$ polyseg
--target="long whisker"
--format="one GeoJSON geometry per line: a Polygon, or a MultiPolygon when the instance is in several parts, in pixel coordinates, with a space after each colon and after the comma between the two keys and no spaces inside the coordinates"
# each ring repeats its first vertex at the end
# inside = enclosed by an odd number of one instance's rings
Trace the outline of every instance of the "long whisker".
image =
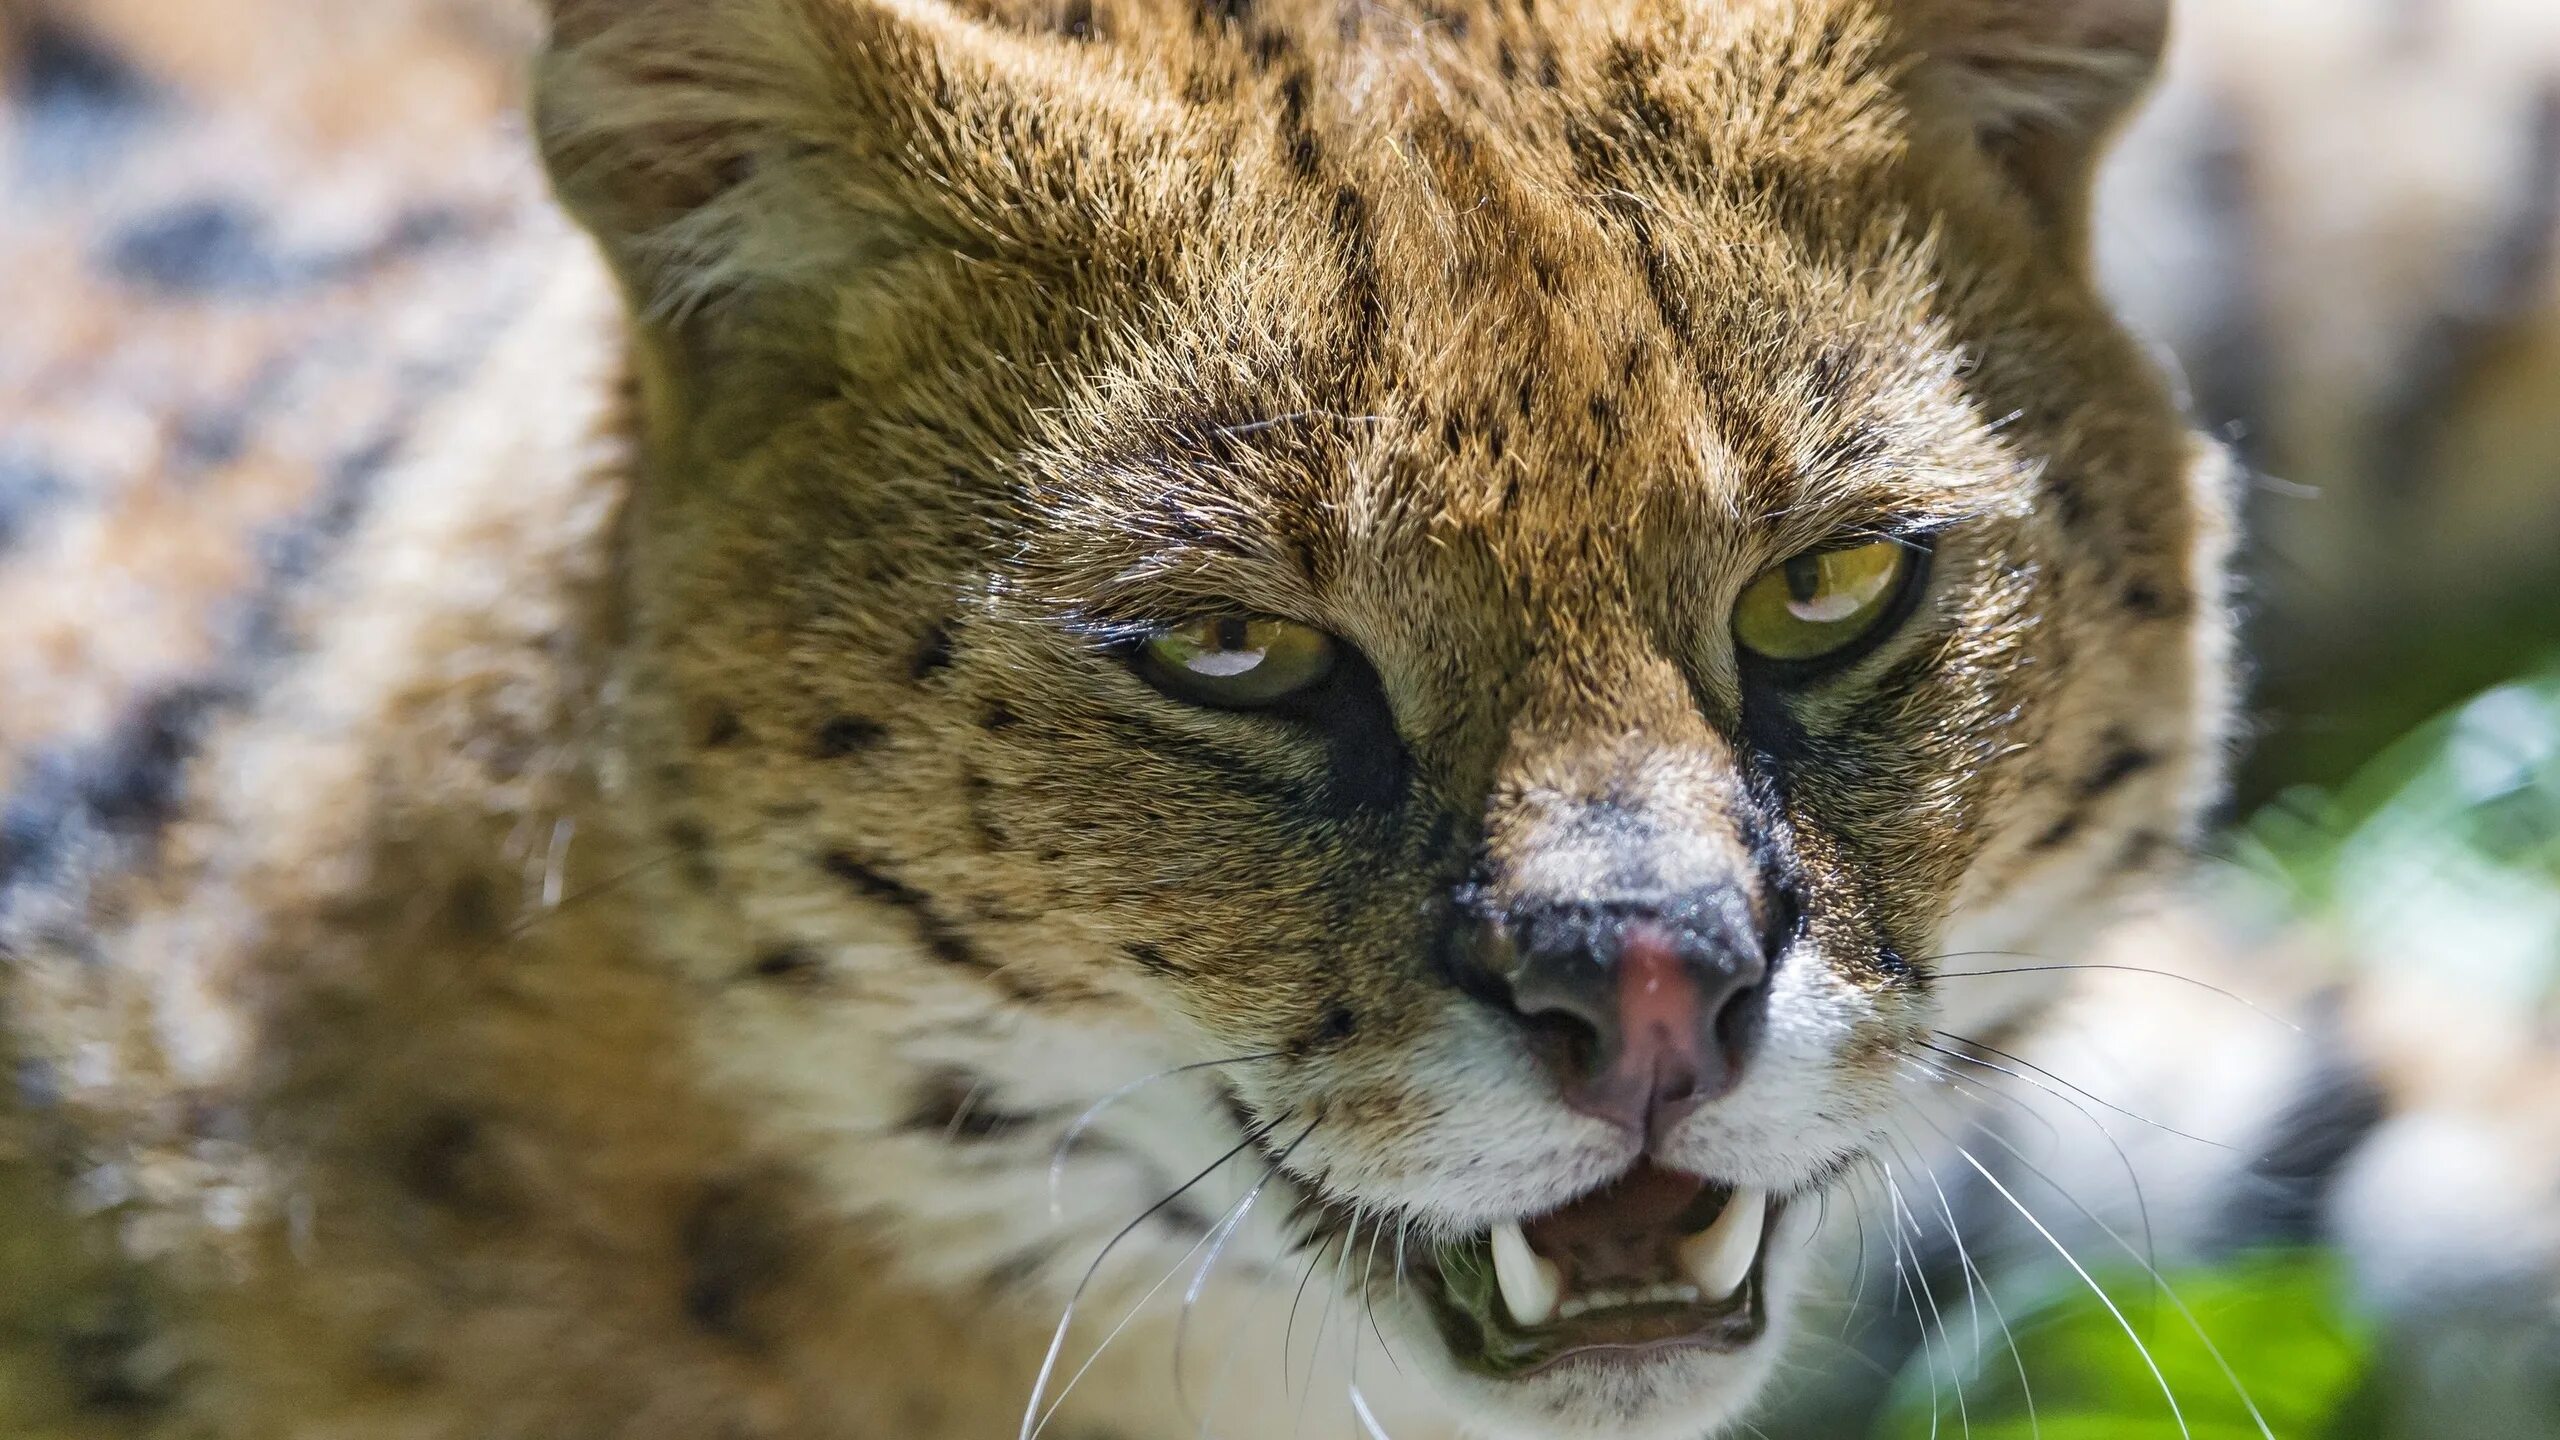
{"type": "Polygon", "coordinates": [[[1982,1132],[2009,1153],[2144,1268],[2158,1292],[2166,1297],[2198,1340],[2248,1412],[2264,1440],[2275,1440],[2271,1429],[2240,1378],[2201,1323],[2154,1264],[2140,1253],[2112,1226],[2017,1151],[2005,1138],[1992,1131],[1982,1132]]]}
{"type": "MultiPolygon", "coordinates": [[[[1931,1389],[1930,1434],[1933,1439],[1939,1434],[1942,1411],[1938,1362],[1929,1357],[1928,1326],[1934,1320],[1939,1338],[1938,1353],[1946,1359],[1949,1377],[1956,1387],[1957,1408],[1962,1415],[1965,1405],[1960,1373],[1953,1367],[1953,1345],[1932,1290],[1921,1275],[1916,1239],[1920,1230],[1915,1219],[1910,1228],[1913,1239],[1906,1241],[1903,1223],[1909,1212],[1901,1199],[1899,1186],[1888,1170],[1881,1172],[1892,1210],[1896,1273],[1913,1302],[1915,1320],[1920,1326],[1923,1359],[1931,1389]],[[1910,1256],[1909,1267],[1904,1266],[1904,1255],[1910,1256]],[[1921,1312],[1925,1301],[1927,1315],[1921,1312]]],[[[1966,1434],[1970,1436],[1969,1415],[1965,1420],[1966,1434]]]]}
{"type": "MultiPolygon", "coordinates": [[[[2069,1106],[2095,1129],[2113,1152],[2125,1173],[2143,1235],[2146,1254],[2156,1257],[2156,1239],[2146,1191],[2140,1173],[2119,1139],[2107,1125],[2067,1095],[2022,1076],[2013,1075],[2000,1067],[1922,1042],[1924,1048],[2019,1080],[2051,1095],[2069,1106]]],[[[1946,1084],[1960,1093],[1969,1093],[1960,1079],[1942,1067],[1931,1067],[1939,1071],[1946,1084]]],[[[2016,1096],[2001,1095],[2024,1113],[2034,1115],[2034,1110],[2016,1096]]],[[[1985,1087],[1987,1093],[2000,1094],[1985,1087]]]]}
{"type": "MultiPolygon", "coordinates": [[[[1916,1169],[1930,1184],[1966,1275],[1969,1301],[1977,1294],[1987,1303],[2001,1329],[2019,1379],[2022,1399],[2026,1409],[2031,1440],[2041,1440],[2040,1424],[2022,1352],[1994,1289],[1972,1259],[1948,1196],[1932,1170],[1922,1165],[1916,1169]]],[[[1974,1320],[1977,1349],[1980,1333],[1978,1311],[1974,1320]]]]}
{"type": "MultiPolygon", "coordinates": [[[[2051,961],[2032,965],[1970,970],[1931,970],[1931,980],[2059,972],[2086,971],[2131,973],[2165,979],[2195,987],[2242,1006],[2265,1019],[2299,1035],[2308,1034],[2298,1024],[2247,999],[2240,994],[2198,978],[2173,971],[2116,963],[2051,961]]],[[[1933,965],[1939,961],[1983,956],[2042,959],[2022,951],[1977,950],[1936,955],[1914,963],[1933,965]]]]}
{"type": "Polygon", "coordinates": [[[1279,1122],[1275,1119],[1256,1127],[1229,1150],[1128,1222],[1103,1246],[1074,1289],[1056,1327],[1036,1377],[1020,1430],[1020,1440],[1032,1440],[1042,1415],[1041,1405],[1055,1370],[1078,1305],[1111,1253],[1150,1219],[1239,1154],[1261,1142],[1279,1122]]]}
{"type": "Polygon", "coordinates": [[[1267,1185],[1280,1174],[1291,1156],[1322,1122],[1320,1115],[1278,1153],[1219,1232],[1186,1290],[1174,1339],[1173,1362],[1177,1399],[1186,1414],[1195,1413],[1188,1402],[1185,1360],[1187,1337],[1194,1309],[1227,1245],[1242,1224],[1267,1185]]]}
{"type": "MultiPolygon", "coordinates": [[[[1307,1407],[1312,1398],[1317,1371],[1322,1361],[1324,1339],[1334,1307],[1341,1294],[1339,1279],[1341,1258],[1356,1241],[1362,1219],[1356,1212],[1346,1230],[1335,1237],[1342,1244],[1332,1247],[1334,1275],[1328,1288],[1317,1326],[1311,1338],[1310,1353],[1306,1378],[1302,1385],[1297,1415],[1293,1423],[1292,1436],[1302,1433],[1307,1407]]],[[[1321,1249],[1317,1258],[1322,1259],[1324,1253],[1321,1249]]]]}
{"type": "Polygon", "coordinates": [[[1049,1403],[1033,1432],[1035,1437],[1044,1432],[1060,1411],[1084,1377],[1190,1259],[1221,1230],[1233,1224],[1249,1206],[1253,1193],[1260,1191],[1258,1182],[1255,1190],[1229,1208],[1220,1224],[1204,1231],[1158,1280],[1126,1311],[1049,1403]]]}
{"type": "Polygon", "coordinates": [[[2192,1440],[2192,1432],[2165,1373],[2121,1308],[2054,1233],[2000,1181],[1969,1149],[1952,1141],[1958,1154],[2051,1246],[2059,1257],[2074,1271],[2111,1315],[2130,1342],[2158,1385],[2182,1437],[2192,1440]]]}
{"type": "Polygon", "coordinates": [[[1204,1070],[1277,1058],[1281,1052],[1270,1051],[1194,1062],[1161,1070],[1114,1088],[1092,1103],[1064,1130],[1052,1150],[1048,1179],[1048,1197],[1053,1222],[1063,1219],[1062,1191],[1063,1173],[1076,1143],[1109,1107],[1143,1087],[1168,1079],[1204,1070]]]}
{"type": "MultiPolygon", "coordinates": [[[[2237,1152],[2237,1146],[2193,1134],[2150,1118],[2105,1099],[2039,1065],[1992,1045],[1944,1030],[1936,1030],[1936,1034],[1960,1046],[1965,1046],[1999,1058],[2049,1080],[2096,1105],[2166,1134],[2228,1152],[2237,1152]]],[[[2033,1086],[2037,1082],[2025,1075],[2003,1069],[1980,1059],[1932,1045],[1927,1047],[1940,1054],[2004,1074],[2033,1086]]],[[[2051,1092],[2049,1086],[2036,1085],[2051,1092]]]]}

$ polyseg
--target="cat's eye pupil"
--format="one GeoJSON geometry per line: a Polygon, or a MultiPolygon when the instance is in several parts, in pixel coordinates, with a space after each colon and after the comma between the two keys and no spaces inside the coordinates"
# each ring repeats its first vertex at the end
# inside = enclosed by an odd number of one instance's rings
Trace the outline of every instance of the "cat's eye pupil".
{"type": "Polygon", "coordinates": [[[1800,605],[1813,601],[1822,591],[1822,556],[1814,554],[1798,555],[1784,563],[1783,575],[1791,600],[1800,605]]]}
{"type": "Polygon", "coordinates": [[[1333,671],[1338,645],[1326,632],[1295,622],[1246,614],[1208,617],[1169,626],[1145,641],[1135,652],[1141,674],[1175,697],[1222,709],[1264,709],[1314,688],[1333,671]]]}

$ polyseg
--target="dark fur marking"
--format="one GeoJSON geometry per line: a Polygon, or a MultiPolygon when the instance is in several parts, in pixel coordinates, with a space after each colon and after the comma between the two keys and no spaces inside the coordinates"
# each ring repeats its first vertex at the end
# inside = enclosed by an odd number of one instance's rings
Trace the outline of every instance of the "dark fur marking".
{"type": "Polygon", "coordinates": [[[2316,1065],[2299,1092],[2273,1123],[2264,1147],[2226,1202],[2222,1230],[2230,1249],[2309,1244],[2322,1240],[2321,1218],[2337,1179],[2358,1148],[2389,1118],[2388,1096],[2377,1080],[2341,1053],[2333,1034],[2324,1059],[2316,1065]]]}
{"type": "Polygon", "coordinates": [[[697,1329],[724,1340],[758,1347],[764,1338],[751,1311],[755,1301],[787,1276],[790,1254],[775,1215],[750,1192],[732,1183],[712,1186],[679,1221],[677,1244],[688,1269],[679,1299],[682,1315],[697,1329]]]}
{"type": "Polygon", "coordinates": [[[399,1139],[388,1171],[401,1188],[421,1201],[462,1216],[485,1218],[503,1214],[510,1204],[510,1191],[480,1119],[460,1109],[434,1110],[399,1139]]]}
{"type": "Polygon", "coordinates": [[[739,740],[743,728],[738,716],[733,710],[723,707],[713,712],[706,723],[700,741],[701,748],[712,749],[722,748],[739,740]]]}
{"type": "Polygon", "coordinates": [[[1062,1242],[1041,1240],[999,1261],[988,1270],[981,1282],[984,1292],[994,1298],[1010,1298],[1041,1274],[1057,1265],[1063,1249],[1062,1242]]]}
{"type": "Polygon", "coordinates": [[[164,1408],[175,1398],[174,1382],[179,1378],[166,1363],[154,1363],[149,1350],[154,1327],[148,1303],[131,1281],[121,1282],[84,1312],[59,1321],[57,1342],[65,1374],[83,1405],[94,1410],[131,1416],[164,1408]]]}
{"type": "Polygon", "coordinates": [[[794,945],[782,945],[763,951],[752,963],[748,973],[757,980],[772,982],[806,983],[822,976],[825,968],[818,957],[805,948],[794,945]]]}
{"type": "Polygon", "coordinates": [[[177,687],[146,698],[129,711],[103,741],[87,749],[37,757],[19,791],[0,810],[0,920],[5,920],[18,884],[39,885],[68,878],[76,868],[108,858],[99,851],[144,841],[174,816],[182,800],[183,774],[216,715],[239,699],[232,686],[202,683],[177,687]]]}
{"type": "Polygon", "coordinates": [[[948,624],[937,624],[926,632],[910,664],[910,678],[921,684],[949,669],[954,662],[954,641],[948,624]]]}
{"type": "Polygon", "coordinates": [[[331,253],[294,253],[278,247],[262,217],[237,198],[208,197],[172,205],[134,222],[108,238],[99,263],[118,282],[169,300],[263,300],[288,291],[350,279],[376,266],[460,236],[467,229],[459,216],[437,209],[420,210],[401,217],[387,234],[363,248],[331,253]]]}
{"type": "Polygon", "coordinates": [[[819,759],[840,759],[871,749],[887,738],[888,732],[880,723],[860,716],[840,715],[827,720],[817,731],[812,744],[812,755],[819,759]]]}
{"type": "Polygon", "coordinates": [[[936,959],[951,965],[992,973],[997,967],[979,952],[936,908],[929,897],[866,863],[843,849],[825,851],[819,861],[821,868],[865,898],[905,911],[921,945],[936,959]]]}
{"type": "Polygon", "coordinates": [[[2097,799],[2160,762],[2159,756],[2134,744],[2130,738],[2120,733],[2110,734],[2108,754],[2079,784],[2076,791],[2078,799],[2084,803],[2097,799]]]}
{"type": "Polygon", "coordinates": [[[1039,1115],[1010,1111],[983,1102],[988,1082],[962,1071],[937,1071],[922,1079],[901,1123],[906,1130],[933,1134],[951,1142],[982,1142],[1013,1136],[1040,1123],[1039,1115]]]}
{"type": "Polygon", "coordinates": [[[2120,595],[2121,602],[2128,614],[2143,620],[2161,620],[2177,617],[2178,607],[2173,606],[2158,588],[2146,580],[2134,579],[2125,584],[2120,595]]]}
{"type": "Polygon", "coordinates": [[[1322,166],[1322,154],[1313,132],[1309,116],[1309,94],[1311,79],[1303,68],[1293,70],[1281,79],[1279,94],[1280,103],[1277,125],[1283,151],[1294,173],[1302,179],[1313,179],[1322,166]]]}
{"type": "Polygon", "coordinates": [[[1124,953],[1141,968],[1156,974],[1172,976],[1187,974],[1187,970],[1172,960],[1161,947],[1146,943],[1134,943],[1124,947],[1124,953]]]}
{"type": "Polygon", "coordinates": [[[504,919],[495,882],[487,874],[471,873],[456,879],[448,889],[443,909],[443,920],[448,931],[457,937],[476,940],[495,939],[503,927],[504,919]]]}
{"type": "Polygon", "coordinates": [[[113,236],[103,258],[104,267],[120,282],[170,298],[253,298],[276,294],[307,277],[302,266],[275,251],[263,220],[239,200],[206,198],[179,204],[139,220],[113,236]]]}
{"type": "Polygon", "coordinates": [[[1059,32],[1063,37],[1080,42],[1091,41],[1097,36],[1093,0],[1067,0],[1060,10],[1059,32]]]}
{"type": "Polygon", "coordinates": [[[1346,270],[1346,298],[1353,324],[1347,339],[1350,367],[1355,372],[1369,365],[1377,349],[1383,324],[1384,307],[1370,227],[1370,206],[1364,194],[1346,181],[1335,189],[1330,215],[1333,232],[1342,249],[1346,270]]]}
{"type": "Polygon", "coordinates": [[[992,732],[1000,732],[1014,728],[1021,723],[1020,716],[1003,703],[999,701],[989,703],[980,714],[981,727],[992,732]]]}
{"type": "Polygon", "coordinates": [[[113,162],[165,101],[154,85],[120,57],[39,10],[31,11],[15,31],[16,65],[0,92],[10,97],[17,121],[19,174],[35,186],[99,180],[103,167],[113,162]]]}
{"type": "Polygon", "coordinates": [[[1346,1003],[1336,1002],[1328,1007],[1318,1024],[1291,1046],[1292,1053],[1304,1055],[1335,1047],[1351,1039],[1359,1029],[1358,1013],[1346,1003]]]}

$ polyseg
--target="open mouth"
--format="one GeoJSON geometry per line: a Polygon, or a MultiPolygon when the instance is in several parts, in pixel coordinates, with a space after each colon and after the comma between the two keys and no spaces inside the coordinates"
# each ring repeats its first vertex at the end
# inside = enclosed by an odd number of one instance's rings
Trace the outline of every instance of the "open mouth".
{"type": "Polygon", "coordinates": [[[1777,1203],[1761,1191],[1719,1185],[1644,1162],[1613,1183],[1545,1215],[1499,1225],[1484,1235],[1441,1247],[1419,1276],[1437,1322],[1459,1363],[1497,1377],[1525,1376],[1560,1364],[1610,1361],[1675,1349],[1740,1350],[1758,1338],[1767,1326],[1761,1272],[1777,1203]]]}

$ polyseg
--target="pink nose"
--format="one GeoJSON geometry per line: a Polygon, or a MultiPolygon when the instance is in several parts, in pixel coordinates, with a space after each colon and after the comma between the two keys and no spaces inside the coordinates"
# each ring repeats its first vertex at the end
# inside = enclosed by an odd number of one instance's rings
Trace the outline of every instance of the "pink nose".
{"type": "Polygon", "coordinates": [[[1660,1135],[1701,1104],[1728,1093],[1738,1081],[1765,1008],[1767,964],[1756,941],[1717,927],[1676,925],[1648,915],[1630,915],[1572,928],[1577,943],[1527,949],[1511,977],[1511,1004],[1533,1027],[1562,1032],[1559,1043],[1542,1046],[1568,1105],[1650,1135],[1660,1135]]]}

